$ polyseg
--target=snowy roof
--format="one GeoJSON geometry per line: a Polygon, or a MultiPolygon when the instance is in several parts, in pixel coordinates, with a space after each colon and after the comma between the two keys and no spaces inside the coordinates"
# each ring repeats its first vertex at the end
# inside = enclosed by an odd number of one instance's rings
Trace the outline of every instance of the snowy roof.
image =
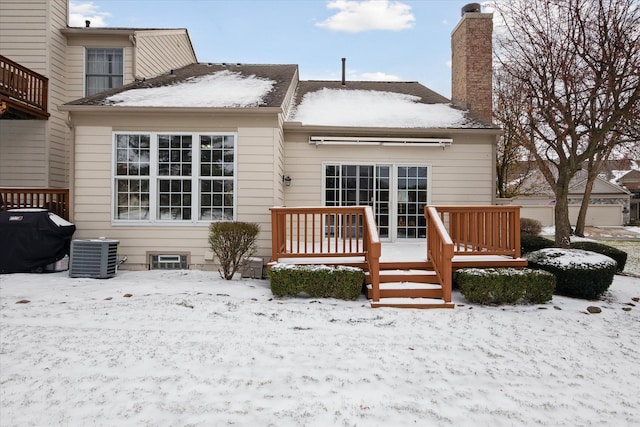
{"type": "MultiPolygon", "coordinates": [[[[453,107],[448,99],[416,82],[394,82],[350,81],[343,84],[339,81],[300,81],[298,85],[287,117],[288,121],[313,126],[371,127],[429,129],[499,129],[466,111],[453,107]]],[[[124,107],[231,108],[283,107],[288,104],[285,98],[297,78],[297,65],[222,64],[192,64],[155,78],[135,82],[128,85],[91,96],[66,104],[76,106],[124,107]]]]}
{"type": "Polygon", "coordinates": [[[201,107],[222,108],[281,107],[286,94],[290,87],[297,72],[297,65],[261,65],[239,64],[192,64],[158,77],[133,83],[72,102],[67,105],[82,105],[126,107],[201,107]]]}
{"type": "Polygon", "coordinates": [[[293,106],[288,117],[289,121],[300,122],[305,125],[365,127],[430,128],[494,128],[494,126],[472,116],[469,112],[453,107],[448,99],[416,82],[392,82],[348,81],[344,83],[337,81],[301,81],[298,86],[293,106]]]}

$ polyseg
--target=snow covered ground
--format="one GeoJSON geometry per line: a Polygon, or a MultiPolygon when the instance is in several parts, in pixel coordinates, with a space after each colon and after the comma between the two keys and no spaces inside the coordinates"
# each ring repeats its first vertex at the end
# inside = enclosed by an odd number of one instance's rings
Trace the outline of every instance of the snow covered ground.
{"type": "Polygon", "coordinates": [[[70,279],[66,273],[0,275],[0,426],[220,426],[510,426],[517,425],[572,426],[599,425],[622,426],[640,425],[640,304],[632,299],[640,296],[640,279],[619,275],[602,301],[585,301],[556,296],[546,305],[484,307],[467,303],[454,291],[455,310],[371,309],[364,297],[356,301],[273,298],[267,281],[244,279],[224,282],[217,273],[197,271],[120,271],[114,279],[70,279]],[[588,314],[590,304],[602,308],[601,314],[588,314]]]}

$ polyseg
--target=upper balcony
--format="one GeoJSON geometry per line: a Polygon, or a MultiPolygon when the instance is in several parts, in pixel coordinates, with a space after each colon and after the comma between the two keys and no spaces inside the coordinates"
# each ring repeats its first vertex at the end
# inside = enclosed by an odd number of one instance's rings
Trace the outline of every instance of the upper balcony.
{"type": "Polygon", "coordinates": [[[25,120],[47,120],[49,116],[48,109],[48,79],[41,75],[32,71],[1,55],[0,56],[0,119],[25,120]]]}

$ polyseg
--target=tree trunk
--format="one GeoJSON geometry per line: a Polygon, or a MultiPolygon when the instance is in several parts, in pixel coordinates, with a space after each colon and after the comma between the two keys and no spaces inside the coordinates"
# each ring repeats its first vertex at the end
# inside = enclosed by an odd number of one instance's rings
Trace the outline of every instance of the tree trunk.
{"type": "Polygon", "coordinates": [[[554,209],[555,215],[555,243],[557,247],[565,248],[569,248],[570,244],[571,228],[569,217],[568,200],[568,188],[569,178],[567,172],[560,169],[555,190],[556,201],[554,209]]]}
{"type": "Polygon", "coordinates": [[[577,219],[575,231],[575,235],[582,237],[584,237],[584,230],[586,223],[586,215],[588,207],[590,200],[590,198],[597,174],[592,175],[590,170],[588,176],[585,186],[585,190],[581,204],[577,219]]]}

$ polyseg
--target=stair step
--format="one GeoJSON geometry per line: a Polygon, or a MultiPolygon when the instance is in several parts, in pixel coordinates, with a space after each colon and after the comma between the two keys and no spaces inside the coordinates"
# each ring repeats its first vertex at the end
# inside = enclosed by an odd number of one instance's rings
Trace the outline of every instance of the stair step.
{"type": "MultiPolygon", "coordinates": [[[[442,285],[430,283],[404,282],[387,282],[379,284],[380,294],[380,298],[442,298],[442,285]]],[[[367,287],[367,296],[372,299],[372,285],[368,284],[367,287]]]]}
{"type": "Polygon", "coordinates": [[[454,308],[454,304],[451,302],[446,302],[442,299],[432,298],[380,298],[380,300],[376,302],[371,301],[371,307],[374,308],[386,307],[405,308],[416,308],[420,309],[433,308],[454,308]]]}
{"type": "MultiPolygon", "coordinates": [[[[429,283],[405,282],[387,282],[383,283],[380,283],[379,287],[381,291],[384,290],[397,290],[401,289],[405,290],[412,289],[428,290],[437,289],[442,289],[441,285],[437,284],[429,283]]],[[[368,284],[366,289],[372,289],[372,285],[368,284]]]]}
{"type": "MultiPolygon", "coordinates": [[[[437,283],[438,279],[435,271],[414,269],[410,269],[408,270],[381,270],[379,273],[379,278],[380,282],[405,282],[428,283],[437,283]]],[[[368,271],[366,274],[366,282],[370,283],[368,271]]]]}

